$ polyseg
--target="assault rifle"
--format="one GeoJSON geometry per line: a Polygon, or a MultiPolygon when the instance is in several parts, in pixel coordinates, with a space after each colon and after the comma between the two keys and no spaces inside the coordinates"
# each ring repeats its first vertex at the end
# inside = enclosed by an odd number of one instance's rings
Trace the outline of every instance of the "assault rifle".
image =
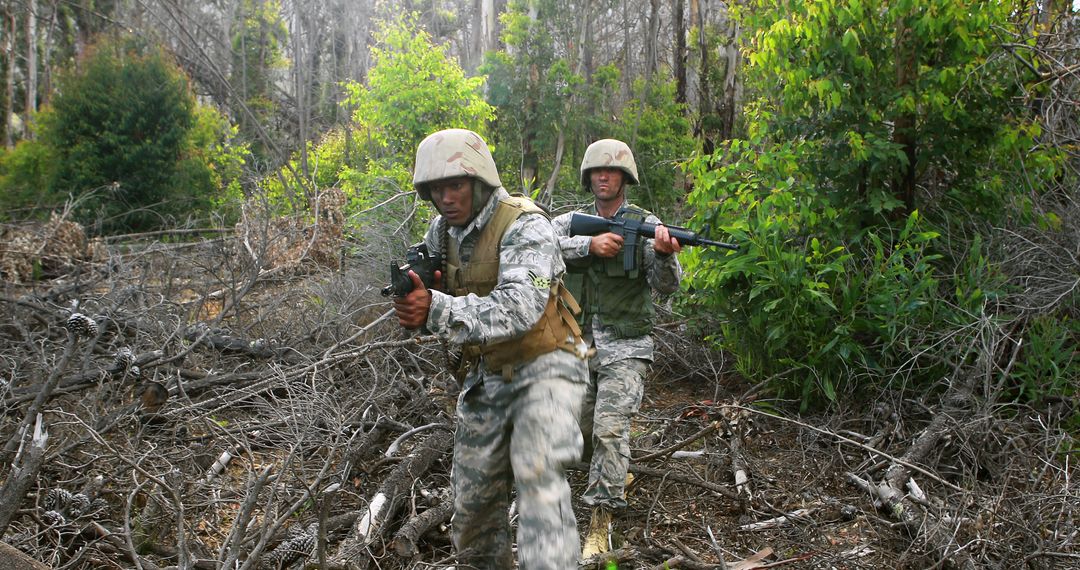
{"type": "MultiPolygon", "coordinates": [[[[623,217],[621,210],[612,219],[575,212],[571,215],[569,236],[596,235],[607,232],[615,233],[623,237],[624,270],[631,271],[636,267],[636,251],[640,237],[655,238],[656,224],[623,217]]],[[[678,240],[680,245],[689,246],[713,246],[738,251],[739,245],[711,240],[703,237],[698,233],[686,228],[664,224],[671,236],[678,240]]]]}
{"type": "Polygon", "coordinates": [[[431,288],[435,283],[435,270],[442,270],[442,263],[441,256],[429,254],[425,243],[419,243],[408,248],[405,263],[400,265],[392,262],[390,273],[391,277],[390,284],[381,290],[382,297],[403,297],[415,288],[407,272],[411,270],[417,273],[426,288],[431,288]]]}

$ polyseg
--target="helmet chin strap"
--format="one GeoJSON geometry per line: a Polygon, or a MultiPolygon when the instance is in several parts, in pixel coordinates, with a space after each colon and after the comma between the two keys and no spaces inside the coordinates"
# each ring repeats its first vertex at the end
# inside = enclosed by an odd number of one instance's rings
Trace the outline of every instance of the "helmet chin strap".
{"type": "Polygon", "coordinates": [[[472,184],[472,209],[469,222],[476,217],[486,204],[488,199],[495,190],[476,177],[474,178],[472,184]]]}

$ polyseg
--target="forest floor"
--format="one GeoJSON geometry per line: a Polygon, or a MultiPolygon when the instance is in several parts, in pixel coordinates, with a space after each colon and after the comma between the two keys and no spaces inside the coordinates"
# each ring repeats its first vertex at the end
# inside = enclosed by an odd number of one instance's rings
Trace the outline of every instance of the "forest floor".
{"type": "MultiPolygon", "coordinates": [[[[163,243],[154,239],[109,246],[104,259],[56,268],[36,281],[1,285],[0,342],[4,387],[0,432],[6,442],[0,504],[4,541],[55,568],[453,568],[448,536],[448,479],[455,384],[441,366],[445,355],[437,342],[399,329],[380,291],[386,257],[357,255],[339,269],[253,263],[234,238],[213,238],[191,243],[163,243]],[[83,337],[64,330],[73,310],[93,317],[98,329],[83,337]],[[32,438],[39,412],[50,438],[36,464],[32,438]]],[[[641,411],[634,422],[629,507],[616,516],[612,553],[581,567],[726,569],[783,568],[1080,568],[1080,489],[1075,478],[1076,444],[1065,423],[1076,402],[1049,402],[1040,409],[982,397],[954,398],[948,386],[918,394],[893,389],[804,416],[796,403],[768,398],[735,375],[725,355],[688,336],[678,316],[669,313],[655,334],[658,348],[641,411]]],[[[583,463],[568,474],[577,498],[586,483],[583,463]]],[[[575,498],[579,529],[584,533],[590,512],[575,498]]]]}

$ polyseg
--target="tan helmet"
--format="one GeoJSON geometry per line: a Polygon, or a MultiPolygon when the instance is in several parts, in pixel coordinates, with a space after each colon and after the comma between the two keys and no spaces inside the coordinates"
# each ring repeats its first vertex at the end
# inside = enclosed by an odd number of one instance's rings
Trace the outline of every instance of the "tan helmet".
{"type": "Polygon", "coordinates": [[[475,177],[494,189],[502,186],[495,163],[486,142],[477,133],[463,129],[447,129],[430,134],[418,146],[416,154],[413,182],[414,188],[423,199],[431,201],[430,192],[425,184],[444,179],[464,176],[475,177]]]}
{"type": "Polygon", "coordinates": [[[591,144],[586,150],[580,167],[581,179],[582,184],[588,189],[590,185],[588,173],[589,169],[605,167],[621,169],[628,177],[625,184],[639,184],[636,165],[633,154],[627,144],[621,141],[613,139],[601,139],[591,144]]]}

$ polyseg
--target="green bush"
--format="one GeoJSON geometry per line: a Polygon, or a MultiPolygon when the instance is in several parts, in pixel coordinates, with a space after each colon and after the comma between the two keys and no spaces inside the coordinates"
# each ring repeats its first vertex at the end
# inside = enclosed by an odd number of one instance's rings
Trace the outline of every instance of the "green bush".
{"type": "Polygon", "coordinates": [[[367,86],[352,81],[344,85],[348,94],[345,104],[354,110],[353,119],[364,133],[368,156],[375,158],[391,155],[411,166],[412,155],[420,141],[432,132],[446,128],[464,128],[483,133],[486,121],[494,119],[494,110],[480,96],[483,77],[466,77],[458,64],[446,54],[446,47],[433,44],[430,35],[419,28],[415,15],[408,15],[386,25],[376,34],[376,46],[372,48],[372,65],[367,78],[367,86]]]}
{"type": "MultiPolygon", "coordinates": [[[[1020,399],[1030,402],[1037,402],[1048,396],[1061,396],[1073,399],[1077,393],[1077,384],[1080,380],[1080,363],[1076,348],[1080,342],[1080,322],[1065,315],[1039,315],[1025,326],[1026,336],[1012,374],[1013,388],[1020,399]]],[[[1080,419],[1080,411],[1073,412],[1080,419]]]]}
{"type": "MultiPolygon", "coordinates": [[[[799,395],[804,406],[836,397],[841,390],[873,387],[894,379],[923,389],[938,385],[950,366],[968,367],[979,335],[1020,319],[1030,323],[1028,314],[1010,314],[1013,280],[1003,254],[986,244],[998,242],[994,224],[1039,223],[1051,230],[1062,218],[1039,213],[1033,202],[1061,176],[1062,152],[1044,141],[1038,121],[1020,95],[1044,89],[1030,70],[1039,65],[1002,50],[1002,36],[1021,45],[1030,34],[1016,2],[980,3],[967,0],[881,0],[782,4],[755,0],[736,9],[746,31],[744,132],[709,156],[698,156],[686,163],[695,187],[687,202],[697,210],[692,225],[721,228],[747,247],[738,253],[695,251],[684,254],[698,296],[690,302],[717,311],[717,340],[734,353],[739,369],[754,382],[775,376],[778,392],[799,395]],[[936,227],[947,228],[948,240],[939,237],[936,227]]],[[[1070,364],[1059,344],[1065,329],[1043,323],[1029,334],[1045,347],[1039,357],[1026,358],[1021,386],[1067,393],[1057,370],[1070,364]]]]}
{"type": "Polygon", "coordinates": [[[700,213],[693,224],[716,226],[742,245],[740,251],[723,253],[702,248],[689,251],[682,256],[696,294],[688,298],[689,314],[715,315],[713,339],[735,355],[737,370],[750,379],[778,377],[774,387],[782,395],[799,397],[804,406],[838,397],[837,392],[854,390],[853,380],[866,374],[881,375],[886,368],[910,358],[913,338],[930,318],[938,284],[931,264],[937,257],[928,250],[938,233],[923,230],[918,212],[913,212],[894,236],[887,227],[846,236],[837,231],[844,219],[823,193],[797,170],[800,156],[814,149],[809,143],[782,143],[759,153],[742,141],[734,141],[711,159],[692,160],[687,166],[697,183],[688,203],[700,213]]]}
{"type": "Polygon", "coordinates": [[[187,133],[193,127],[195,103],[186,78],[162,50],[153,48],[142,49],[128,41],[104,41],[91,48],[80,66],[61,75],[58,80],[60,86],[50,108],[38,116],[41,127],[40,141],[56,151],[57,162],[51,187],[54,193],[70,192],[75,195],[98,191],[80,208],[79,215],[84,221],[99,218],[105,229],[143,229],[160,225],[160,214],[182,212],[185,205],[175,202],[173,179],[187,133]]]}
{"type": "Polygon", "coordinates": [[[372,50],[372,63],[366,85],[351,81],[345,85],[347,96],[344,106],[353,110],[354,129],[350,138],[342,131],[332,131],[307,149],[310,177],[301,185],[291,173],[300,171],[298,156],[291,160],[291,167],[264,179],[262,186],[273,210],[280,214],[306,213],[309,188],[339,187],[347,197],[345,215],[349,217],[389,200],[380,210],[380,217],[402,220],[410,230],[420,231],[405,221],[411,214],[414,220],[425,220],[431,212],[425,204],[414,206],[411,179],[415,148],[424,137],[444,128],[467,128],[483,134],[486,122],[493,118],[493,111],[480,94],[483,77],[467,78],[458,64],[446,54],[446,47],[433,44],[430,35],[418,28],[415,15],[408,15],[385,24],[376,36],[377,44],[372,50]],[[407,199],[393,201],[404,192],[407,199]]]}
{"type": "Polygon", "coordinates": [[[57,199],[42,190],[48,189],[56,161],[51,147],[32,140],[23,140],[10,150],[0,151],[0,211],[12,220],[26,216],[31,210],[60,205],[53,202],[57,199]]]}
{"type": "Polygon", "coordinates": [[[35,200],[50,208],[71,201],[78,220],[106,232],[151,229],[193,216],[204,215],[222,188],[237,184],[246,155],[246,146],[231,144],[235,131],[216,110],[196,104],[186,76],[163,49],[123,37],[108,37],[89,48],[78,66],[59,74],[52,102],[37,115],[38,140],[24,141],[0,158],[0,182],[8,206],[33,205],[35,200]]]}

